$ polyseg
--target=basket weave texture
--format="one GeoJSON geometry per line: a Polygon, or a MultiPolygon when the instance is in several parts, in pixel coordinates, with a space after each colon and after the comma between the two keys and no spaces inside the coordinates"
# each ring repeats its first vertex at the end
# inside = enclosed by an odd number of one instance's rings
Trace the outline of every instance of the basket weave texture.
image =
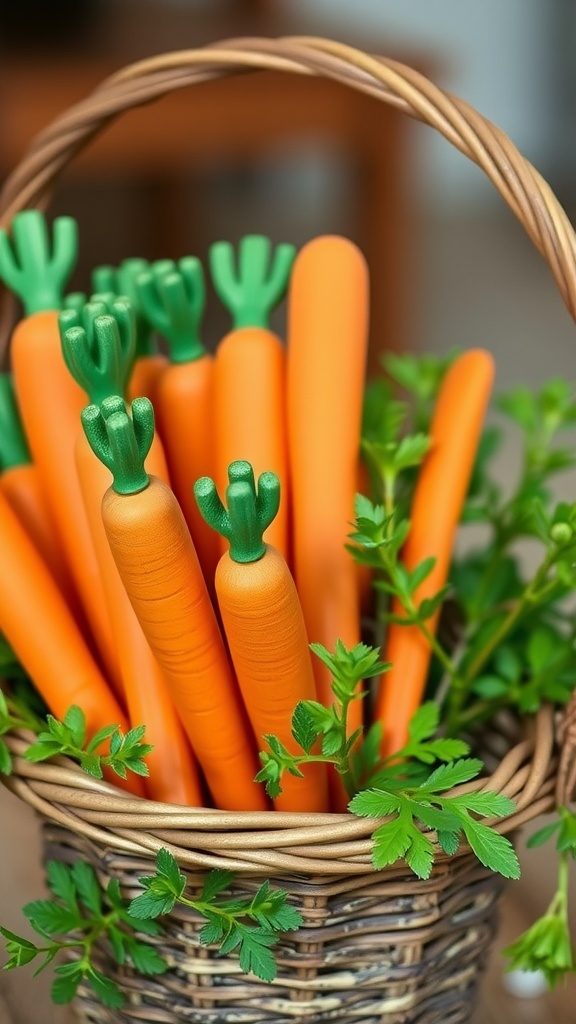
{"type": "MultiPolygon", "coordinates": [[[[101,966],[128,995],[125,1009],[106,1010],[83,991],[76,1002],[82,1020],[100,1024],[203,1022],[353,1022],[397,1024],[463,1024],[471,1018],[475,991],[495,929],[495,911],[503,880],[483,868],[464,846],[452,859],[439,850],[431,878],[421,882],[402,864],[376,873],[371,864],[371,837],[376,822],[343,814],[234,813],[167,806],[137,799],[88,776],[64,760],[32,765],[23,758],[26,736],[8,737],[15,772],[3,782],[38,812],[44,822],[45,858],[71,862],[80,856],[93,864],[103,884],[117,877],[127,898],[138,893],[137,876],[149,873],[156,850],[168,846],[196,889],[206,871],[219,866],[235,872],[234,892],[251,893],[268,877],[287,891],[305,920],[302,928],[279,943],[279,977],[270,985],[242,974],[234,954],[221,958],[198,944],[199,919],[180,906],[167,918],[164,934],[154,941],[173,968],[164,976],[148,980],[102,957],[101,966]]],[[[46,128],[36,139],[0,194],[0,223],[6,227],[21,208],[47,206],[55,180],[83,146],[120,113],[180,87],[258,69],[326,76],[369,94],[438,129],[450,143],[483,168],[549,264],[566,307],[576,317],[576,244],[571,226],[545,181],[499,130],[462,101],[443,92],[409,67],[325,39],[231,40],[202,49],[164,55],[125,68],[46,128]]],[[[496,824],[507,835],[570,797],[576,777],[576,702],[559,724],[548,706],[522,725],[504,716],[482,741],[481,750],[489,775],[458,790],[487,789],[515,799],[517,812],[496,824]]],[[[13,313],[4,295],[0,349],[6,351],[13,313]]]]}

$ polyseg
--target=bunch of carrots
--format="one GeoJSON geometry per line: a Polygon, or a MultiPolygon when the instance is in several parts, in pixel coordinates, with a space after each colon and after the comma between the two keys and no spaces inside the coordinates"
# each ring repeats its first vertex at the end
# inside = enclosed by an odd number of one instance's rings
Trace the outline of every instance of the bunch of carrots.
{"type": "MultiPolygon", "coordinates": [[[[263,787],[255,782],[262,737],[271,733],[292,750],[291,716],[299,700],[332,701],[331,678],[324,663],[310,654],[312,640],[332,650],[339,639],[349,648],[359,643],[365,576],[346,548],[359,480],[359,454],[368,334],[369,281],[364,257],[353,243],[336,235],[316,238],[299,250],[255,236],[212,246],[209,266],[215,291],[231,315],[232,327],[211,355],[201,340],[206,285],[201,263],[193,257],[149,264],[138,259],[95,270],[92,296],[64,293],[76,258],[77,230],[72,218],[56,219],[51,237],[42,213],[28,210],[14,218],[11,235],[0,231],[0,278],[21,300],[24,312],[11,340],[11,372],[0,377],[0,629],[49,708],[59,718],[73,703],[83,708],[90,733],[115,722],[123,729],[145,722],[153,752],[149,757],[150,776],[122,783],[137,795],[168,803],[248,811],[271,809],[263,787]],[[270,314],[286,295],[288,332],[284,344],[270,327],[270,314]]],[[[408,569],[433,556],[436,565],[420,586],[419,602],[446,582],[457,522],[464,501],[494,374],[490,356],[479,350],[459,356],[445,376],[431,424],[431,448],[416,483],[403,562],[408,569]]],[[[377,694],[375,714],[384,721],[383,754],[395,753],[405,740],[408,723],[423,696],[431,649],[418,628],[390,626],[383,655],[394,664],[377,694]]],[[[303,778],[290,777],[273,806],[281,811],[345,810],[344,790],[332,769],[317,763],[306,765],[303,778]]],[[[350,732],[362,726],[363,701],[351,704],[350,732]]]]}

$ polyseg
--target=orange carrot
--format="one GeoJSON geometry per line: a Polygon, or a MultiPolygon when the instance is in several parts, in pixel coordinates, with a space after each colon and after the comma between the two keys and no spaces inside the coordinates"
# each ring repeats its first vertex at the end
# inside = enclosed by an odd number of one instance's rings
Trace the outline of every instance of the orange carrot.
{"type": "Polygon", "coordinates": [[[178,268],[159,270],[154,264],[151,272],[138,276],[137,283],[140,304],[145,315],[167,342],[171,361],[162,371],[157,382],[154,405],[158,430],[164,444],[173,488],[189,528],[209,590],[213,590],[214,575],[220,552],[219,536],[207,526],[194,500],[193,487],[195,479],[214,473],[214,433],[213,422],[214,386],[214,361],[199,339],[199,324],[204,310],[205,294],[202,266],[197,258],[189,257],[179,261],[178,268]]]}
{"type": "MultiPolygon", "coordinates": [[[[368,327],[368,275],[364,258],[355,245],[343,238],[332,236],[316,238],[301,249],[295,262],[288,294],[288,429],[293,506],[295,577],[310,641],[319,642],[332,651],[338,638],[349,648],[360,642],[360,611],[359,574],[355,563],[345,546],[354,514],[354,497],[356,493],[368,327]]],[[[331,675],[319,658],[314,666],[320,702],[332,704],[331,675]]],[[[362,701],[354,701],[350,708],[350,732],[362,725],[362,701]]]]}
{"type": "Polygon", "coordinates": [[[132,419],[107,400],[100,407],[90,405],[82,414],[83,427],[95,452],[113,473],[114,481],[103,499],[102,514],[108,540],[120,575],[144,633],[162,669],[174,703],[217,806],[233,810],[263,810],[268,804],[255,780],[257,763],[242,705],[190,534],[175,496],[165,484],[145,472],[144,463],[155,430],[152,405],[145,397],[132,402],[132,419]]]}
{"type": "Polygon", "coordinates": [[[75,596],[72,582],[66,566],[55,528],[36,467],[32,463],[17,408],[10,374],[0,374],[0,489],[42,557],[71,608],[75,609],[75,596]]]}
{"type": "MultiPolygon", "coordinates": [[[[202,801],[200,784],[184,734],[168,694],[166,683],[142,631],[119,576],[110,549],[101,517],[102,499],[112,479],[110,472],[93,453],[81,429],[76,449],[78,473],[92,538],[96,552],[119,660],[121,678],[131,725],[147,722],[147,739],[154,747],[147,759],[150,772],[145,788],[153,799],[168,803],[198,805],[202,801]]],[[[114,390],[122,392],[133,346],[133,324],[127,308],[121,301],[110,304],[111,315],[102,315],[102,304],[90,303],[75,315],[61,315],[62,344],[67,364],[77,380],[84,385],[91,399],[108,400],[114,390]],[[92,346],[88,345],[87,331],[78,325],[77,320],[82,319],[92,338],[92,346]]],[[[124,400],[118,396],[116,402],[119,409],[124,410],[124,400]]],[[[146,462],[150,468],[151,451],[146,462]]]]}
{"type": "MultiPolygon", "coordinates": [[[[280,490],[278,478],[272,473],[260,474],[257,491],[250,463],[239,461],[229,467],[230,484],[226,491],[227,508],[222,504],[213,481],[205,476],[195,484],[196,499],[208,522],[226,538],[230,546],[218,564],[215,582],[218,602],[231,656],[246,709],[259,747],[268,733],[276,736],[292,754],[299,752],[291,730],[292,714],[300,700],[316,700],[315,684],[303,617],[295,585],[285,560],[277,550],[263,542],[262,535],[279,508],[280,490]]],[[[325,765],[314,763],[306,766],[303,779],[286,773],[282,793],[274,801],[275,808],[282,811],[317,812],[328,810],[325,765]]]]}
{"type": "MultiPolygon", "coordinates": [[[[71,705],[78,705],[86,715],[87,732],[90,737],[106,725],[117,724],[126,732],[127,724],[124,715],[101,674],[64,599],[45,564],[2,494],[0,495],[0,630],[4,635],[50,710],[57,718],[62,719],[71,705]]],[[[114,776],[115,783],[137,795],[144,795],[141,780],[133,775],[125,783],[114,776]]]]}
{"type": "Polygon", "coordinates": [[[214,413],[216,455],[215,476],[218,488],[223,493],[227,484],[228,465],[235,460],[245,459],[253,465],[256,474],[270,470],[277,474],[281,482],[283,499],[279,514],[269,528],[265,539],[288,558],[289,490],[285,400],[285,352],[280,340],[267,326],[270,312],[283,296],[294,257],[294,246],[278,245],[270,267],[270,241],[262,236],[247,236],[240,243],[237,271],[234,265],[234,253],[230,243],[220,242],[210,248],[210,262],[213,281],[217,293],[233,316],[233,329],[220,342],[216,350],[214,376],[214,413]]]}
{"type": "MultiPolygon", "coordinates": [[[[148,261],[138,258],[131,258],[123,261],[118,268],[103,266],[96,268],[93,274],[93,290],[97,293],[114,293],[118,296],[127,297],[132,304],[136,318],[136,347],[135,356],[127,387],[127,396],[129,401],[138,396],[148,397],[155,405],[157,384],[160,375],[167,365],[166,356],[157,351],[152,331],[141,310],[136,282],[139,275],[147,271],[149,267],[148,261]]],[[[157,261],[156,267],[173,267],[172,261],[157,261]]]]}
{"type": "MultiPolygon", "coordinates": [[[[455,535],[470,479],[493,382],[494,368],[492,357],[482,349],[465,352],[449,368],[442,382],[430,428],[431,448],[421,468],[412,501],[409,535],[402,552],[402,562],[410,572],[427,557],[436,560],[433,569],[416,590],[412,598],[416,606],[439,591],[447,581],[455,535]]],[[[408,736],[408,722],[422,700],[431,654],[430,644],[418,626],[392,623],[387,634],[384,660],[392,662],[392,667],[383,680],[377,699],[376,714],[383,724],[383,756],[392,755],[403,746],[408,736]]],[[[436,629],[439,610],[426,621],[427,630],[433,635],[436,629]]],[[[401,605],[395,601],[392,610],[395,615],[406,614],[401,605]]]]}
{"type": "Polygon", "coordinates": [[[61,304],[61,288],[75,255],[76,237],[75,222],[70,218],[58,218],[54,225],[54,257],[49,259],[46,225],[39,211],[27,211],[13,219],[14,253],[6,234],[0,231],[0,272],[8,285],[24,300],[27,317],[18,324],[12,338],[11,353],[15,390],[29,446],[45,492],[71,576],[98,652],[109,678],[117,678],[117,667],[110,624],[106,614],[101,581],[88,527],[74,461],[74,446],[80,413],[84,403],[82,391],[67,371],[61,351],[57,309],[61,304]]]}

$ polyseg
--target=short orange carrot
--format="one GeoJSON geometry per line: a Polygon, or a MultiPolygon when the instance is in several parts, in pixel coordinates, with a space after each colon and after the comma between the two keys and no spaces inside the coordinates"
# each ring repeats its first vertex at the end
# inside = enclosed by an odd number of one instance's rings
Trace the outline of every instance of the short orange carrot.
{"type": "Polygon", "coordinates": [[[170,360],[160,374],[156,386],[154,403],[157,428],[165,448],[171,483],[188,525],[209,590],[213,590],[214,573],[220,554],[219,536],[208,527],[198,509],[193,492],[194,480],[214,473],[214,360],[202,343],[199,332],[205,301],[204,277],[200,261],[194,257],[185,257],[174,268],[153,265],[151,271],[136,278],[140,305],[147,319],[167,342],[170,360]]]}
{"type": "MultiPolygon", "coordinates": [[[[229,648],[242,696],[259,748],[263,747],[263,736],[275,735],[294,754],[299,751],[291,731],[292,714],[300,700],[316,700],[315,683],[303,617],[295,585],[285,560],[277,550],[263,542],[263,534],[278,511],[281,487],[276,475],[270,472],[259,475],[257,492],[252,468],[248,462],[237,461],[230,466],[225,509],[211,478],[201,478],[195,485],[196,500],[207,521],[229,541],[229,552],[223,555],[216,570],[216,593],[229,648]]],[[[328,810],[327,783],[325,765],[314,763],[306,766],[303,779],[286,774],[282,793],[274,802],[276,809],[284,811],[317,812],[328,810]]]]}
{"type": "MultiPolygon", "coordinates": [[[[290,470],[293,497],[294,571],[309,638],[332,651],[338,638],[349,648],[360,642],[360,601],[358,568],[345,546],[354,514],[354,498],[356,493],[368,331],[368,274],[365,260],[356,246],[344,238],[328,236],[313,239],[297,254],[288,292],[288,358],[287,391],[290,470]]],[[[314,667],[320,702],[332,704],[331,678],[328,670],[318,658],[314,667]]],[[[354,701],[350,708],[350,732],[362,725],[362,701],[354,701]]]]}
{"type": "MultiPolygon", "coordinates": [[[[0,495],[0,628],[50,710],[57,718],[62,719],[71,705],[78,705],[86,715],[87,731],[90,737],[105,726],[117,723],[124,732],[128,727],[123,712],[108,687],[75,622],[71,612],[45,564],[4,497],[0,495]]],[[[133,775],[125,782],[114,777],[116,784],[137,795],[144,795],[141,780],[133,775]]]]}
{"type": "MultiPolygon", "coordinates": [[[[157,383],[160,373],[165,369],[167,362],[166,356],[157,350],[154,339],[154,333],[141,310],[136,282],[139,275],[147,271],[150,265],[146,260],[139,258],[131,258],[123,261],[118,268],[103,266],[96,268],[93,274],[93,289],[95,293],[114,293],[119,297],[127,297],[131,302],[136,318],[136,345],[135,356],[127,387],[127,397],[129,401],[138,396],[146,396],[155,404],[157,383]]],[[[172,266],[171,261],[159,261],[155,266],[172,266]]]]}
{"type": "Polygon", "coordinates": [[[92,448],[113,474],[113,483],[105,495],[102,505],[103,522],[116,566],[145,635],[161,667],[174,704],[200,764],[217,807],[235,810],[263,810],[268,804],[255,780],[257,762],[242,704],[191,537],[179,505],[172,491],[160,480],[147,474],[143,465],[155,431],[152,405],[145,397],[132,402],[132,419],[107,399],[100,408],[90,405],[82,414],[83,425],[92,448]]]}
{"type": "MultiPolygon", "coordinates": [[[[78,443],[76,453],[79,476],[92,538],[96,552],[118,657],[121,681],[131,725],[147,723],[147,738],[154,748],[147,758],[150,773],[145,787],[152,799],[178,804],[197,805],[202,803],[200,783],[184,733],[169,697],[167,686],[130,603],[112,556],[102,521],[101,508],[103,496],[111,480],[111,473],[94,454],[81,427],[82,444],[78,443]]],[[[134,333],[129,307],[119,301],[109,305],[110,314],[102,315],[102,303],[89,303],[75,316],[61,315],[62,344],[67,366],[95,404],[110,398],[115,391],[123,391],[127,370],[131,363],[134,333]],[[80,318],[85,327],[76,324],[80,318]],[[66,321],[74,325],[66,328],[66,321]]],[[[120,411],[125,408],[123,399],[119,395],[115,400],[120,411]]]]}
{"type": "MultiPolygon", "coordinates": [[[[436,559],[433,568],[414,593],[413,600],[416,606],[439,591],[446,582],[452,557],[455,536],[470,479],[493,382],[494,361],[488,352],[479,349],[468,351],[455,360],[446,373],[439,392],[430,430],[431,447],[420,470],[412,501],[409,534],[402,552],[402,562],[410,572],[428,557],[436,559]]],[[[422,700],[431,654],[430,644],[418,626],[392,623],[388,630],[384,658],[392,663],[392,668],[383,679],[377,699],[376,716],[383,724],[383,756],[392,755],[403,746],[408,736],[408,723],[422,700]]],[[[428,632],[434,635],[439,615],[439,610],[425,622],[428,632]]],[[[398,616],[406,613],[397,601],[391,610],[398,616]]]]}
{"type": "Polygon", "coordinates": [[[271,246],[268,239],[260,236],[246,236],[240,244],[236,269],[232,244],[225,242],[216,243],[210,249],[210,264],[213,283],[218,295],[233,316],[233,328],[216,346],[214,383],[216,467],[215,478],[219,491],[223,494],[227,483],[227,469],[232,461],[244,459],[252,464],[256,474],[269,470],[275,472],[281,481],[282,501],[279,513],[267,532],[266,539],[287,558],[289,554],[289,516],[290,494],[286,426],[285,381],[285,352],[281,341],[268,327],[269,314],[284,295],[295,251],[292,245],[278,245],[271,261],[271,246]]]}

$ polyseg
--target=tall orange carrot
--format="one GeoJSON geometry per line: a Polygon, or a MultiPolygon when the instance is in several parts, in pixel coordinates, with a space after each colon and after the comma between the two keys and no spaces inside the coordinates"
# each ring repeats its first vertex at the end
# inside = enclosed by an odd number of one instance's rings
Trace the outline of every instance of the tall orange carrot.
{"type": "Polygon", "coordinates": [[[15,399],[11,378],[9,374],[0,374],[0,489],[42,557],[71,608],[75,609],[75,598],[73,586],[64,558],[52,517],[36,467],[32,464],[15,399]]]}
{"type": "Polygon", "coordinates": [[[239,694],[188,528],[173,492],[157,478],[148,476],[143,465],[155,431],[152,404],[144,398],[132,402],[132,419],[107,400],[100,407],[90,405],[81,416],[91,446],[113,474],[115,480],[103,499],[102,514],[108,540],[120,575],[144,633],[162,669],[174,703],[217,806],[234,810],[262,810],[267,803],[254,778],[258,766],[239,694]]]}
{"type": "MultiPolygon", "coordinates": [[[[160,373],[167,367],[167,357],[158,351],[155,344],[154,334],[140,306],[137,282],[139,275],[148,271],[150,264],[146,260],[139,258],[131,258],[123,261],[118,268],[102,266],[95,269],[93,275],[93,290],[97,293],[111,293],[130,299],[136,318],[136,345],[135,356],[127,385],[127,396],[129,401],[138,396],[148,397],[154,404],[156,399],[156,389],[160,373]]],[[[159,261],[153,265],[159,269],[173,267],[172,261],[159,261]]]]}
{"type": "Polygon", "coordinates": [[[61,304],[61,290],[75,256],[76,242],[76,223],[70,218],[58,218],[54,225],[54,255],[50,259],[46,223],[39,211],[27,211],[16,216],[13,223],[13,250],[5,233],[0,231],[0,274],[6,282],[23,300],[28,314],[17,326],[12,337],[11,354],[14,382],[19,407],[34,463],[37,467],[78,597],[96,648],[109,677],[117,676],[111,627],[106,613],[101,581],[86,518],[75,465],[74,448],[84,398],[81,389],[68,372],[62,355],[58,323],[58,309],[61,304]]]}
{"type": "MultiPolygon", "coordinates": [[[[410,572],[427,557],[435,558],[434,567],[414,593],[413,600],[416,605],[437,593],[446,582],[452,557],[455,535],[471,476],[494,375],[493,359],[488,352],[480,349],[468,351],[455,360],[446,373],[439,392],[430,430],[431,448],[421,467],[412,501],[409,534],[402,552],[402,562],[410,572]]],[[[376,714],[383,724],[383,752],[386,757],[402,748],[408,736],[408,722],[422,700],[431,654],[430,644],[418,626],[392,623],[388,631],[384,656],[393,666],[383,680],[377,699],[376,714]]],[[[425,622],[430,635],[435,633],[439,610],[425,622]]],[[[398,616],[406,613],[397,600],[391,610],[398,616]]]]}
{"type": "MultiPolygon", "coordinates": [[[[295,585],[285,560],[277,550],[263,542],[263,534],[279,508],[280,488],[277,476],[272,473],[260,474],[257,490],[250,463],[239,461],[229,467],[230,484],[226,492],[226,509],[219,498],[214,482],[205,476],[195,484],[196,499],[208,522],[226,538],[230,546],[218,564],[215,581],[217,597],[228,644],[242,695],[258,746],[262,748],[264,735],[273,734],[293,753],[299,752],[291,730],[292,714],[300,700],[316,700],[315,683],[302,613],[295,585]]],[[[303,779],[286,774],[282,794],[273,802],[279,811],[319,812],[328,810],[327,784],[325,766],[316,762],[305,767],[303,779]]]]}
{"type": "Polygon", "coordinates": [[[292,245],[278,245],[272,259],[270,240],[260,236],[246,236],[240,244],[236,269],[232,244],[225,242],[216,243],[210,249],[210,263],[213,282],[218,295],[233,317],[233,329],[221,340],[216,350],[214,376],[215,432],[216,459],[215,476],[218,488],[223,493],[227,484],[227,470],[231,462],[244,458],[252,464],[256,474],[270,470],[277,474],[281,482],[283,498],[279,514],[269,528],[265,538],[287,558],[289,553],[288,527],[290,495],[286,427],[285,384],[285,352],[279,338],[269,329],[268,322],[271,311],[284,295],[295,251],[292,245]]]}
{"type": "Polygon", "coordinates": [[[220,543],[217,534],[207,526],[194,500],[193,487],[196,478],[214,473],[214,360],[202,343],[199,332],[205,301],[204,277],[200,261],[193,256],[179,260],[177,269],[154,264],[151,271],[138,277],[137,285],[141,307],[146,317],[168,344],[170,362],[160,374],[157,383],[154,403],[157,427],[165,448],[172,485],[188,525],[209,590],[213,589],[214,574],[220,554],[220,543]]]}
{"type": "MultiPolygon", "coordinates": [[[[368,332],[368,275],[365,260],[357,247],[343,237],[327,236],[311,240],[297,255],[288,292],[288,362],[287,391],[290,468],[293,498],[294,571],[309,638],[333,651],[337,638],[350,648],[360,642],[360,609],[359,574],[355,563],[345,546],[354,516],[368,332]]],[[[331,678],[328,670],[318,658],[314,668],[320,701],[328,705],[332,703],[331,678]]],[[[350,709],[350,732],[361,726],[362,701],[354,701],[350,709]]]]}
{"type": "MultiPolygon", "coordinates": [[[[184,734],[170,699],[165,681],[138,622],[117,571],[102,522],[101,507],[103,496],[111,481],[111,474],[94,454],[80,426],[76,455],[79,477],[92,538],[96,552],[119,661],[120,674],[131,725],[147,722],[147,735],[154,748],[148,758],[150,773],[146,783],[147,791],[153,799],[171,803],[198,805],[201,801],[201,787],[184,734]]],[[[106,305],[92,302],[73,313],[61,314],[60,321],[63,349],[67,365],[75,378],[87,391],[89,400],[96,404],[124,390],[134,348],[134,324],[129,307],[124,302],[112,302],[106,315],[106,305]]],[[[152,448],[147,461],[148,468],[155,454],[155,468],[166,474],[163,460],[158,466],[158,448],[152,448]]],[[[119,409],[124,409],[124,400],[118,396],[116,400],[119,409]]]]}

